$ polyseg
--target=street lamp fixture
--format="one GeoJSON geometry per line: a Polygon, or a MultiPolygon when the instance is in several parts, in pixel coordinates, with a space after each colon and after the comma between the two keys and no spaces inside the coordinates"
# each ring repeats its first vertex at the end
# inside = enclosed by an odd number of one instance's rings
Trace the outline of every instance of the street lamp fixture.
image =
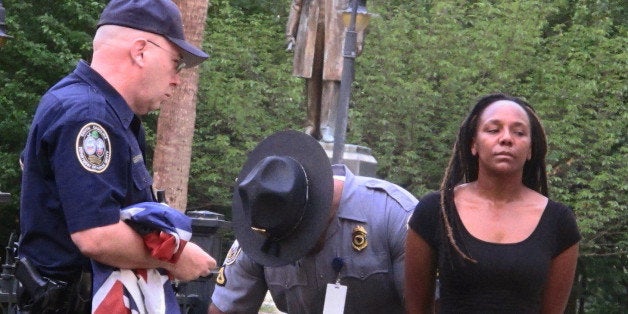
{"type": "Polygon", "coordinates": [[[342,12],[343,21],[346,27],[343,55],[343,66],[339,93],[338,98],[338,104],[334,134],[334,141],[332,159],[332,164],[341,163],[344,151],[348,114],[349,103],[351,96],[351,88],[354,78],[354,64],[357,53],[357,35],[359,31],[363,31],[368,24],[370,16],[366,9],[366,0],[351,0],[348,8],[342,12]]]}
{"type": "MultiPolygon", "coordinates": [[[[365,30],[369,23],[371,14],[366,9],[365,1],[359,1],[356,11],[355,20],[355,31],[359,33],[365,30]]],[[[348,28],[351,24],[351,19],[353,15],[353,10],[351,6],[350,6],[342,12],[342,18],[344,26],[348,28]]]]}
{"type": "Polygon", "coordinates": [[[6,19],[5,10],[2,4],[2,1],[0,0],[0,47],[2,47],[8,39],[13,37],[6,34],[6,25],[5,23],[6,19]]]}

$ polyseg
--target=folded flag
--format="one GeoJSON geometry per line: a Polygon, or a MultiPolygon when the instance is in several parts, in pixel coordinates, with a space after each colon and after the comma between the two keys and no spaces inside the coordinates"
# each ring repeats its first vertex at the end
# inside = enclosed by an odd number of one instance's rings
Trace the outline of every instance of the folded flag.
{"type": "MultiPolygon", "coordinates": [[[[102,264],[92,260],[93,286],[92,313],[99,314],[126,313],[169,313],[181,313],[171,281],[171,276],[163,269],[120,269],[102,264]]],[[[154,258],[172,263],[176,263],[183,249],[192,236],[191,219],[182,213],[164,204],[153,202],[144,202],[121,209],[121,219],[126,222],[141,235],[154,258]]]]}

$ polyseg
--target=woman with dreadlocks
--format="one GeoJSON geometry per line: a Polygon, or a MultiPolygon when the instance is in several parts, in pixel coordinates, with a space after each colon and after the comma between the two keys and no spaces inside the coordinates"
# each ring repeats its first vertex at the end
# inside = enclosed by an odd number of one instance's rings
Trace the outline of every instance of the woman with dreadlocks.
{"type": "Polygon", "coordinates": [[[439,313],[563,313],[573,284],[578,254],[580,236],[573,211],[569,207],[549,199],[545,163],[547,146],[545,133],[539,119],[530,105],[521,99],[502,94],[493,94],[481,98],[461,125],[451,158],[439,191],[427,194],[419,203],[409,223],[410,230],[407,234],[405,264],[405,301],[409,313],[430,313],[434,311],[434,297],[436,277],[440,284],[439,313]]]}

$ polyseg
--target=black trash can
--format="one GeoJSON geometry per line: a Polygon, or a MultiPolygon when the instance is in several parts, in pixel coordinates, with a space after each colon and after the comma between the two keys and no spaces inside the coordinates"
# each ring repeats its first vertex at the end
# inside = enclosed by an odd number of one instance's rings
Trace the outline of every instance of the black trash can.
{"type": "MultiPolygon", "coordinates": [[[[203,210],[197,211],[189,211],[185,214],[192,219],[192,228],[193,234],[190,242],[196,243],[216,259],[218,265],[221,265],[224,259],[226,241],[225,236],[231,229],[230,222],[225,220],[223,215],[215,212],[203,210]]],[[[215,270],[211,276],[198,278],[197,280],[186,282],[177,283],[177,299],[183,314],[188,314],[207,313],[207,309],[211,300],[211,296],[213,292],[215,283],[215,278],[217,270],[215,270]]]]}

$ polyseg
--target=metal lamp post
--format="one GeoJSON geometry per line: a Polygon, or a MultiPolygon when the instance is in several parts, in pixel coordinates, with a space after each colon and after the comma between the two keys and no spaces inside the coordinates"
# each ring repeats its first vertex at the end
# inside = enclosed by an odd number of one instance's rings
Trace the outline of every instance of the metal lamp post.
{"type": "Polygon", "coordinates": [[[336,121],[335,124],[332,164],[340,163],[344,152],[348,113],[349,102],[351,97],[351,86],[354,79],[354,64],[357,53],[357,33],[367,27],[369,16],[366,10],[366,0],[351,0],[349,8],[343,12],[343,21],[347,29],[345,36],[343,55],[343,67],[340,86],[336,121]]]}
{"type": "Polygon", "coordinates": [[[5,43],[7,39],[12,38],[12,36],[9,36],[6,32],[6,25],[5,23],[6,19],[5,10],[2,4],[2,0],[0,0],[0,47],[2,47],[5,43]]]}

